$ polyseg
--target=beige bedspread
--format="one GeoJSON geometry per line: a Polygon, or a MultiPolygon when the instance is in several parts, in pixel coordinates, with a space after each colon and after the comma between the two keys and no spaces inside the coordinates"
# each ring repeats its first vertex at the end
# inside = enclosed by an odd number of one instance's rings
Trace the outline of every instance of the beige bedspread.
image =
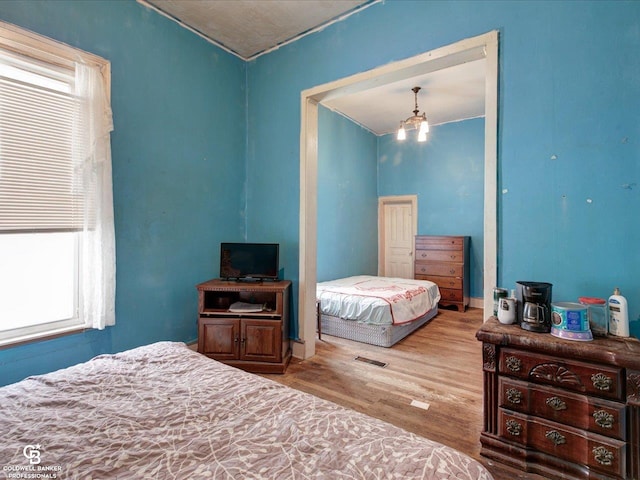
{"type": "Polygon", "coordinates": [[[114,355],[104,355],[82,364],[0,388],[0,478],[129,479],[479,479],[491,479],[490,475],[479,463],[452,449],[417,436],[383,422],[252,374],[243,372],[202,356],[180,343],[161,342],[114,355]]]}

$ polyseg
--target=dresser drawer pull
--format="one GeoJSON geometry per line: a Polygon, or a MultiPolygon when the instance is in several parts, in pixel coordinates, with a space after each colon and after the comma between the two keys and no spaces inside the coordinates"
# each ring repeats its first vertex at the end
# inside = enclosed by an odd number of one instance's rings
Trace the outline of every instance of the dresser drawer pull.
{"type": "Polygon", "coordinates": [[[606,466],[610,466],[613,464],[614,456],[613,452],[608,450],[602,446],[597,447],[593,448],[592,452],[596,461],[600,464],[606,466]]]}
{"type": "Polygon", "coordinates": [[[516,357],[510,356],[506,358],[506,366],[510,371],[514,372],[518,372],[520,371],[522,367],[522,363],[520,359],[516,357]]]}
{"type": "Polygon", "coordinates": [[[450,274],[453,274],[451,275],[455,274],[456,270],[454,269],[450,269],[450,274]]]}
{"type": "Polygon", "coordinates": [[[546,432],[545,437],[551,441],[555,446],[561,445],[566,443],[566,438],[556,430],[551,430],[546,432]]]}
{"type": "Polygon", "coordinates": [[[531,370],[530,377],[546,382],[554,383],[562,386],[583,387],[580,379],[576,374],[565,367],[558,364],[550,363],[546,363],[544,364],[540,364],[531,370]]]}
{"type": "Polygon", "coordinates": [[[591,379],[593,384],[596,389],[604,391],[610,391],[613,384],[613,379],[602,373],[592,374],[591,379]]]}
{"type": "Polygon", "coordinates": [[[522,424],[514,420],[510,419],[509,418],[506,422],[507,430],[508,433],[513,436],[518,436],[521,434],[522,430],[522,424]]]}
{"type": "Polygon", "coordinates": [[[593,417],[595,422],[598,426],[609,429],[613,428],[614,420],[614,416],[611,414],[603,410],[598,410],[593,413],[593,417]]]}
{"type": "Polygon", "coordinates": [[[566,410],[567,406],[565,402],[559,398],[557,397],[550,397],[546,399],[546,405],[553,409],[553,410],[558,411],[566,410]]]}
{"type": "Polygon", "coordinates": [[[513,388],[509,388],[506,392],[506,396],[508,401],[513,404],[520,404],[522,399],[522,392],[521,392],[517,389],[513,388]]]}

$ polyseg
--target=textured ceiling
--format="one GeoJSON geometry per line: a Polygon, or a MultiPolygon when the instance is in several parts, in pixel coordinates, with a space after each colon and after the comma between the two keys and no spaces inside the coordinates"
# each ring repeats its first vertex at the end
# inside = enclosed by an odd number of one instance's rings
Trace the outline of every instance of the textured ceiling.
{"type": "Polygon", "coordinates": [[[306,0],[300,1],[286,0],[146,0],[139,2],[149,4],[167,15],[179,21],[226,48],[244,59],[249,59],[298,36],[350,13],[362,6],[372,3],[371,0],[306,0]]]}
{"type": "MultiPolygon", "coordinates": [[[[137,0],[142,4],[159,12],[221,47],[246,60],[251,60],[280,46],[298,39],[358,11],[380,2],[379,0],[137,0]]],[[[484,116],[485,82],[485,60],[474,60],[430,73],[324,101],[323,105],[350,118],[378,135],[387,134],[397,129],[400,121],[412,115],[414,107],[414,95],[410,88],[417,86],[423,87],[418,96],[419,113],[425,112],[431,125],[484,116]]]]}

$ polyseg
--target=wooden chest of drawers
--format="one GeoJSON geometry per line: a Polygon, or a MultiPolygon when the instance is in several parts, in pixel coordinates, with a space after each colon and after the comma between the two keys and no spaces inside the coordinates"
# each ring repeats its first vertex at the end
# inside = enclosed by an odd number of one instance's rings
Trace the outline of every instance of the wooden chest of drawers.
{"type": "Polygon", "coordinates": [[[453,305],[457,307],[459,311],[464,311],[469,303],[469,261],[468,257],[469,245],[469,237],[463,236],[422,236],[415,236],[415,258],[414,275],[415,279],[428,280],[438,284],[441,296],[440,305],[446,306],[453,305]]]}
{"type": "Polygon", "coordinates": [[[516,325],[500,325],[495,318],[490,318],[475,335],[483,342],[484,395],[484,429],[481,435],[482,455],[550,478],[575,479],[640,479],[640,343],[637,339],[598,338],[591,342],[578,342],[556,338],[551,335],[524,331],[516,325]]]}

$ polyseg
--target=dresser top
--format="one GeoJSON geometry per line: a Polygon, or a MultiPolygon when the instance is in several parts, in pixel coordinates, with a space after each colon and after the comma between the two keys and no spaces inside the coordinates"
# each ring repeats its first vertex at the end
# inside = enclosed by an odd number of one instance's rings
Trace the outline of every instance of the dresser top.
{"type": "Polygon", "coordinates": [[[483,342],[503,346],[511,346],[546,354],[585,360],[596,361],[627,368],[640,369],[640,341],[634,338],[625,338],[610,336],[601,338],[597,337],[592,341],[585,342],[562,339],[555,337],[548,333],[541,333],[531,332],[521,329],[518,324],[506,325],[499,323],[496,317],[490,317],[480,328],[476,334],[476,338],[483,342]]]}

